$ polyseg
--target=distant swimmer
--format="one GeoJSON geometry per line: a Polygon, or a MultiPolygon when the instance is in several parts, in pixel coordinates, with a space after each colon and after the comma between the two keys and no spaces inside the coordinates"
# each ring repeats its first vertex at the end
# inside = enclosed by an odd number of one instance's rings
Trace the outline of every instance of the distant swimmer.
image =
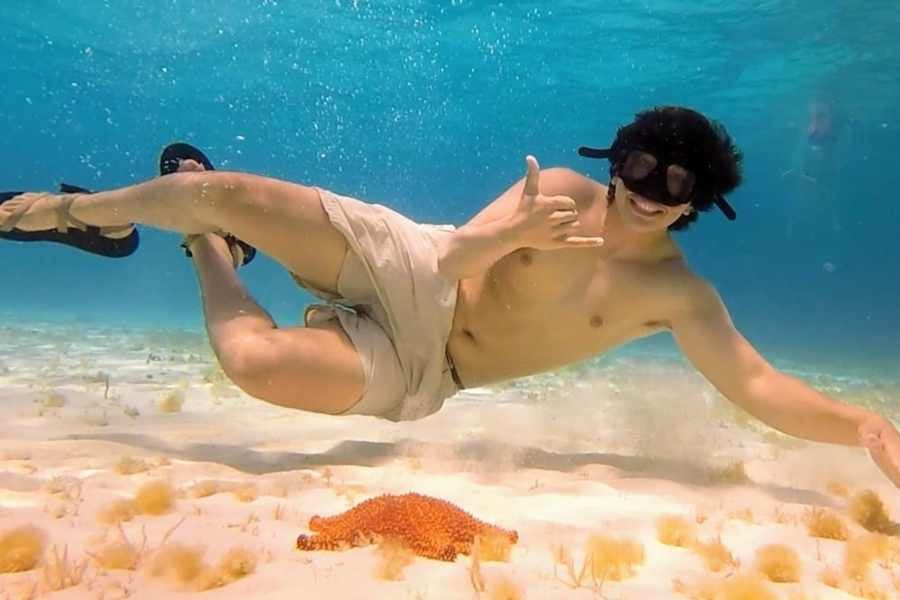
{"type": "Polygon", "coordinates": [[[244,173],[215,171],[207,156],[187,144],[172,145],[163,152],[158,179],[106,192],[4,194],[0,203],[0,238],[68,243],[98,254],[128,256],[137,246],[136,223],[181,233],[197,270],[210,342],[226,375],[250,395],[280,406],[336,415],[363,414],[394,420],[419,419],[435,412],[457,391],[553,370],[660,331],[671,332],[685,356],[726,398],[776,430],[807,440],[864,447],[888,478],[900,487],[900,436],[890,420],[869,410],[838,401],[772,366],[736,329],[714,286],[692,271],[670,231],[692,227],[700,213],[715,207],[732,221],[737,215],[725,196],[741,183],[741,155],[722,126],[691,109],[661,106],[638,114],[634,121],[620,128],[610,148],[580,148],[581,156],[610,160],[610,183],[606,185],[563,167],[541,170],[535,157],[526,157],[526,174],[460,228],[419,224],[390,209],[322,189],[244,173]],[[258,250],[272,257],[323,302],[307,309],[304,327],[279,327],[243,286],[236,268],[251,262],[258,250]]]}
{"type": "Polygon", "coordinates": [[[809,140],[812,144],[817,144],[835,139],[836,135],[835,129],[833,109],[831,105],[823,100],[819,99],[810,103],[809,111],[810,113],[806,132],[809,140]]]}
{"type": "Polygon", "coordinates": [[[822,94],[809,101],[802,137],[798,137],[791,159],[791,167],[781,175],[787,184],[782,189],[793,207],[787,214],[784,222],[786,234],[799,244],[808,245],[811,241],[828,234],[840,236],[844,229],[839,208],[839,188],[842,178],[840,170],[841,162],[839,157],[842,125],[836,102],[827,95],[822,94]]]}

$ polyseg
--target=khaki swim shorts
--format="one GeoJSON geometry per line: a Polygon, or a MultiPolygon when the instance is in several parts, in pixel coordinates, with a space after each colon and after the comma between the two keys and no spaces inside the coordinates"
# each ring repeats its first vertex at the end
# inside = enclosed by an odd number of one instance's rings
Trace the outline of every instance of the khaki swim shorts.
{"type": "Polygon", "coordinates": [[[438,240],[454,231],[452,226],[419,224],[382,205],[372,204],[317,188],[321,202],[332,223],[346,237],[348,248],[338,280],[337,295],[315,288],[294,275],[297,283],[327,303],[309,305],[304,316],[305,325],[337,319],[360,355],[365,373],[365,389],[360,401],[344,414],[372,415],[395,421],[420,419],[439,410],[446,399],[460,390],[446,350],[457,298],[458,283],[437,272],[438,240]]]}

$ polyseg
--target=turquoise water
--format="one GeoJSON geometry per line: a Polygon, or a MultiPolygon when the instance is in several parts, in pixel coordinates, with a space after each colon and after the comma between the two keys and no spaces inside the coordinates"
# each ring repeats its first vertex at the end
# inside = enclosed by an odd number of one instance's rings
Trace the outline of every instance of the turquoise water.
{"type": "MultiPolygon", "coordinates": [[[[745,184],[730,196],[739,218],[731,224],[712,210],[679,237],[695,269],[716,283],[741,331],[778,364],[805,372],[890,380],[900,365],[900,247],[898,240],[900,171],[891,164],[900,140],[900,23],[893,3],[878,1],[854,9],[811,2],[618,2],[613,5],[589,1],[480,3],[467,1],[323,2],[68,2],[44,0],[10,5],[1,14],[4,94],[0,94],[2,185],[9,189],[50,189],[62,181],[100,189],[153,177],[159,148],[177,138],[202,146],[218,166],[311,183],[389,205],[419,220],[460,224],[522,174],[524,154],[533,152],[544,166],[565,165],[605,181],[607,165],[579,158],[574,150],[581,144],[603,145],[638,110],[658,104],[690,105],[723,122],[745,153],[745,184]],[[823,142],[809,139],[811,107],[822,105],[832,132],[823,142]]],[[[201,329],[202,320],[191,264],[180,254],[177,235],[144,229],[140,251],[126,260],[104,260],[60,246],[0,242],[0,314],[5,324],[58,321],[101,327],[201,329]]],[[[254,294],[280,321],[296,323],[308,299],[276,264],[262,257],[243,272],[254,294]]],[[[672,353],[672,343],[662,335],[623,352],[672,353]]]]}

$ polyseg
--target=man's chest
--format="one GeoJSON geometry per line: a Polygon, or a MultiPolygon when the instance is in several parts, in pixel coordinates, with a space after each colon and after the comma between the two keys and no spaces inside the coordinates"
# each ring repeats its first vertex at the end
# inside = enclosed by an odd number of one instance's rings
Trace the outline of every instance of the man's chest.
{"type": "Polygon", "coordinates": [[[656,330],[667,326],[667,298],[664,273],[661,278],[659,270],[645,265],[605,259],[582,252],[564,250],[545,252],[523,249],[511,254],[495,265],[488,277],[494,296],[505,310],[508,326],[528,329],[543,328],[545,335],[600,341],[643,336],[648,330],[656,330]]]}

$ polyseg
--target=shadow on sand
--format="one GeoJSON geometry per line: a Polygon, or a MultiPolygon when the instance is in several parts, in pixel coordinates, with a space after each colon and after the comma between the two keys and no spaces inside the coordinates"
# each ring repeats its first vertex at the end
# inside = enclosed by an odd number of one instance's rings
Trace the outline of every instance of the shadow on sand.
{"type": "MultiPolygon", "coordinates": [[[[237,445],[198,443],[177,447],[150,436],[120,433],[86,435],[80,434],[65,436],[59,440],[93,440],[113,442],[160,453],[181,460],[222,464],[249,474],[260,475],[329,466],[378,467],[396,459],[422,458],[427,461],[429,456],[452,458],[459,471],[471,470],[466,465],[480,464],[496,471],[511,471],[529,469],[566,473],[590,466],[611,467],[619,471],[616,478],[622,480],[643,478],[664,480],[692,488],[728,487],[711,480],[709,468],[699,464],[657,457],[634,456],[611,453],[555,453],[532,447],[511,445],[485,440],[478,440],[457,444],[443,444],[404,438],[395,442],[341,441],[326,451],[311,453],[257,450],[237,445]]],[[[781,502],[835,507],[834,499],[817,491],[777,485],[749,482],[741,485],[750,486],[781,502]]]]}

